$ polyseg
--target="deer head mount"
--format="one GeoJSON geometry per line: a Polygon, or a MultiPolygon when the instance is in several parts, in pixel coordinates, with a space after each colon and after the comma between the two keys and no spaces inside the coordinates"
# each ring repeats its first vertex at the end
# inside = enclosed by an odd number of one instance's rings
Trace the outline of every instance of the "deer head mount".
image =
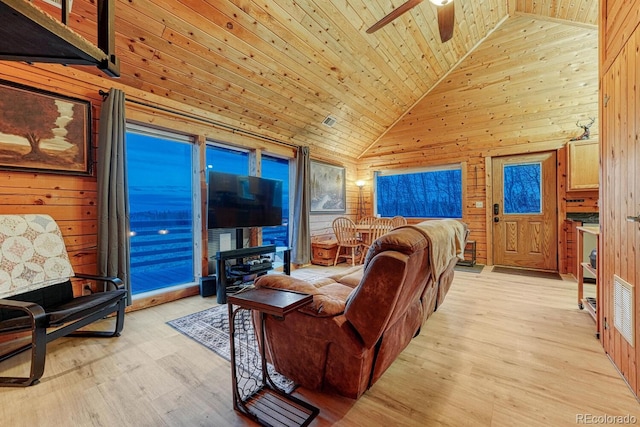
{"type": "Polygon", "coordinates": [[[572,141],[585,140],[590,138],[590,128],[593,124],[595,121],[595,117],[590,117],[590,120],[588,124],[582,124],[581,126],[580,121],[576,121],[576,126],[583,129],[583,133],[580,136],[572,138],[570,141],[572,141]]]}

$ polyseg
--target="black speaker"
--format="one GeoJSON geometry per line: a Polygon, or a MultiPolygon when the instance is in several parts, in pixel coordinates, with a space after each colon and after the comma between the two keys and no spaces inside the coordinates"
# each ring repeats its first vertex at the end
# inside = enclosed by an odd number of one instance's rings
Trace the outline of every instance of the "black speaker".
{"type": "Polygon", "coordinates": [[[205,297],[211,296],[216,294],[216,275],[209,276],[200,278],[200,296],[205,297]]]}

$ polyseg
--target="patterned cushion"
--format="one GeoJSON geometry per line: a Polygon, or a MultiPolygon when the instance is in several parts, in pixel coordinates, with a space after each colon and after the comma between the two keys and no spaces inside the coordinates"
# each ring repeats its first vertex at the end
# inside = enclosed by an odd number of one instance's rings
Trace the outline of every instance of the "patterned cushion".
{"type": "Polygon", "coordinates": [[[67,280],[74,275],[66,250],[60,229],[51,216],[39,214],[29,214],[25,215],[0,215],[0,299],[35,289],[63,282],[67,280]]]}

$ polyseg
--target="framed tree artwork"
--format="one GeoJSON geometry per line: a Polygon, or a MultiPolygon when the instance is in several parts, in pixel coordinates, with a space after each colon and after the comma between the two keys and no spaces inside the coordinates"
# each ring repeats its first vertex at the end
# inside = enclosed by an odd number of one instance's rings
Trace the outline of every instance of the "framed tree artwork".
{"type": "Polygon", "coordinates": [[[91,174],[91,106],[89,102],[0,80],[0,168],[26,170],[53,173],[78,174],[91,174]]]}
{"type": "Polygon", "coordinates": [[[328,164],[317,162],[312,160],[310,163],[311,187],[311,213],[342,213],[346,212],[345,175],[345,168],[328,164]]]}

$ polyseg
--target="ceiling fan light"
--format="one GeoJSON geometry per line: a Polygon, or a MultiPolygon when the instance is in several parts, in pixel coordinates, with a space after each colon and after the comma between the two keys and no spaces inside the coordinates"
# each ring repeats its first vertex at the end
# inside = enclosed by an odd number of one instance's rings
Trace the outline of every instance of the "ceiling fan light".
{"type": "Polygon", "coordinates": [[[447,4],[452,2],[454,0],[430,0],[431,3],[437,6],[443,6],[447,4]]]}

